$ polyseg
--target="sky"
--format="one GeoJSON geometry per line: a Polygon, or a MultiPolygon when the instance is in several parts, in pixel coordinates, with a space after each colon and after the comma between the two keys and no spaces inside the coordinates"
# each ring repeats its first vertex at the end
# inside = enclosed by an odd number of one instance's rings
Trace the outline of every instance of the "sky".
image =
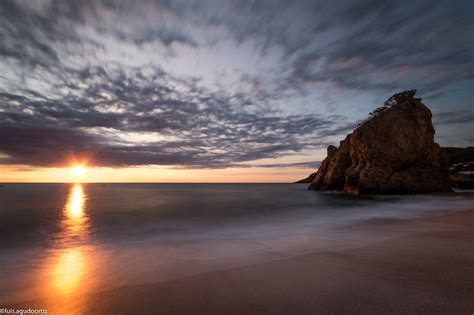
{"type": "Polygon", "coordinates": [[[474,2],[470,0],[448,1],[384,1],[378,0],[342,1],[173,1],[157,0],[129,1],[97,0],[69,1],[27,0],[21,1],[1,0],[0,5],[0,182],[71,182],[70,168],[77,165],[86,167],[85,181],[101,182],[293,182],[316,170],[330,144],[338,144],[356,125],[394,93],[413,88],[432,111],[437,143],[443,146],[474,146],[474,2]]]}

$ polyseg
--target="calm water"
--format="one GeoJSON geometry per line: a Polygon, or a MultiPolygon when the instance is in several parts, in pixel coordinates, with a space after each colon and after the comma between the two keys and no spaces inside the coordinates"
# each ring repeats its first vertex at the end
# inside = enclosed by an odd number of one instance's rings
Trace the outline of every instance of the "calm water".
{"type": "Polygon", "coordinates": [[[359,246],[375,241],[364,230],[351,228],[376,219],[394,219],[415,217],[447,212],[472,207],[472,202],[456,194],[438,195],[368,197],[360,198],[306,191],[306,185],[286,184],[108,184],[104,186],[99,184],[8,184],[0,188],[0,288],[0,306],[16,301],[43,299],[47,301],[76,299],[84,293],[110,289],[123,285],[152,283],[218,269],[267,261],[321,250],[359,246]]]}

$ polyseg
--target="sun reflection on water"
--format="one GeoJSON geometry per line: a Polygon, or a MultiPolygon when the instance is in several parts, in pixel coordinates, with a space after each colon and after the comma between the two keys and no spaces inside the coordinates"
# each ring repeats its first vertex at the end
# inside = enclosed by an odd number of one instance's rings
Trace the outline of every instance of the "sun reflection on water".
{"type": "Polygon", "coordinates": [[[83,188],[81,184],[75,184],[72,188],[66,205],[67,215],[70,219],[75,219],[83,217],[84,213],[84,209],[85,197],[83,188]]]}
{"type": "Polygon", "coordinates": [[[89,217],[87,213],[87,197],[86,190],[83,184],[77,183],[70,187],[65,205],[61,211],[61,219],[59,223],[60,231],[56,234],[54,246],[45,262],[45,273],[47,278],[45,292],[47,292],[48,300],[47,304],[57,311],[68,313],[73,309],[75,313],[84,306],[85,301],[81,301],[78,297],[91,288],[91,277],[89,274],[91,271],[91,264],[95,257],[91,256],[94,252],[90,244],[89,233],[90,228],[89,217]]]}
{"type": "Polygon", "coordinates": [[[89,218],[86,213],[86,205],[87,197],[82,184],[74,184],[70,190],[68,196],[65,206],[62,212],[62,221],[59,223],[62,230],[57,236],[57,241],[60,243],[69,243],[73,241],[82,241],[86,240],[89,232],[89,218]]]}

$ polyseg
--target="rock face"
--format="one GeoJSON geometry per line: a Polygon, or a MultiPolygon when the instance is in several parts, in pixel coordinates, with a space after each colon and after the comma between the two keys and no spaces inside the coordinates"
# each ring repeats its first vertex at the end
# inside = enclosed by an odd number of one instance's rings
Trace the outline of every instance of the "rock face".
{"type": "Polygon", "coordinates": [[[340,143],[339,149],[330,145],[327,150],[327,156],[322,163],[308,189],[317,190],[330,190],[343,191],[351,195],[366,194],[415,193],[451,191],[447,159],[445,154],[434,140],[435,131],[431,122],[432,115],[429,109],[422,103],[421,99],[415,98],[416,90],[411,90],[394,95],[386,101],[384,106],[371,113],[371,117],[360,125],[340,143]]]}

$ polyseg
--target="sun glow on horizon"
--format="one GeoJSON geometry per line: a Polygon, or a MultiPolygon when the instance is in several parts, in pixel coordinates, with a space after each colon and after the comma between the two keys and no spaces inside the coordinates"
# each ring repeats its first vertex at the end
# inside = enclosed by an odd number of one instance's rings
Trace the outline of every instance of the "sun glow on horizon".
{"type": "Polygon", "coordinates": [[[75,165],[71,170],[71,174],[73,175],[74,179],[75,182],[82,181],[84,178],[86,171],[85,167],[81,165],[75,165]]]}
{"type": "Polygon", "coordinates": [[[71,163],[66,167],[57,167],[33,169],[21,169],[21,166],[4,166],[0,165],[0,182],[7,183],[11,182],[26,183],[113,183],[199,183],[207,182],[212,183],[240,183],[249,182],[256,183],[260,182],[265,183],[274,182],[285,183],[289,183],[305,177],[316,170],[309,168],[273,168],[265,167],[214,169],[202,168],[204,169],[175,169],[170,167],[160,166],[141,166],[116,168],[91,166],[88,164],[79,164],[71,163]],[[84,172],[82,176],[74,176],[75,165],[83,168],[84,172]]]}

